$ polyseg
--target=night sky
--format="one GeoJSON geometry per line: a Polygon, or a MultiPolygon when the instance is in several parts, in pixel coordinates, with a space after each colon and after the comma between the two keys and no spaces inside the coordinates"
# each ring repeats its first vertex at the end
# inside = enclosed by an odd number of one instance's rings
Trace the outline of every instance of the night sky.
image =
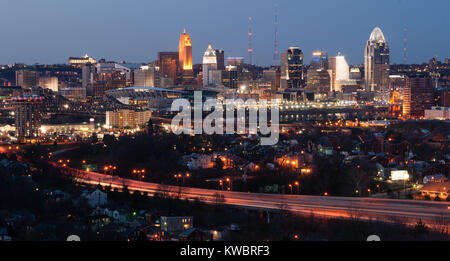
{"type": "Polygon", "coordinates": [[[68,56],[80,56],[86,53],[95,58],[105,58],[109,60],[133,62],[149,62],[157,58],[157,51],[177,51],[179,35],[185,27],[192,38],[194,63],[199,63],[208,43],[225,51],[225,56],[244,56],[247,60],[248,37],[248,17],[253,16],[253,36],[254,63],[258,65],[272,64],[274,36],[274,5],[278,3],[279,23],[279,50],[283,51],[290,46],[300,46],[304,53],[305,63],[309,64],[312,52],[316,50],[327,50],[330,56],[336,55],[339,50],[351,65],[363,63],[364,46],[373,28],[378,25],[385,34],[391,49],[391,63],[401,63],[403,59],[403,29],[407,27],[408,63],[422,63],[435,56],[440,60],[450,56],[450,1],[446,0],[278,0],[76,0],[0,0],[0,64],[9,64],[19,62],[30,64],[39,63],[67,63],[68,56]]]}

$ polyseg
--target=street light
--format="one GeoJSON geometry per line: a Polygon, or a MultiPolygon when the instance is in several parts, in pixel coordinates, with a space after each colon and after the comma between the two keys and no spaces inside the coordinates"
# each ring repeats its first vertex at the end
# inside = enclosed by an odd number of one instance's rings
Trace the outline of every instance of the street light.
{"type": "Polygon", "coordinates": [[[291,194],[294,192],[292,191],[293,187],[292,189],[292,184],[288,184],[288,186],[290,189],[290,194],[291,194]]]}
{"type": "Polygon", "coordinates": [[[299,182],[297,181],[296,180],[294,184],[297,188],[297,194],[299,194],[299,182]]]}
{"type": "Polygon", "coordinates": [[[232,189],[232,185],[231,180],[228,176],[226,179],[226,180],[228,183],[228,190],[231,191],[232,189]]]}
{"type": "Polygon", "coordinates": [[[137,174],[138,178],[141,181],[144,177],[145,179],[145,169],[140,170],[136,169],[133,169],[132,172],[133,174],[137,174]]]}

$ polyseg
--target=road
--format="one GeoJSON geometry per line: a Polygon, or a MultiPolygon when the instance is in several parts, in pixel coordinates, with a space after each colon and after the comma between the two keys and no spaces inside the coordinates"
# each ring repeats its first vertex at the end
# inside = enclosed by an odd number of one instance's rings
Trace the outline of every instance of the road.
{"type": "MultiPolygon", "coordinates": [[[[429,223],[445,222],[448,227],[450,220],[450,202],[443,202],[372,198],[319,196],[291,195],[253,193],[222,191],[207,189],[163,185],[122,178],[93,172],[88,172],[70,168],[61,168],[62,173],[72,175],[79,182],[95,185],[109,186],[121,189],[125,184],[130,191],[136,191],[146,192],[150,195],[157,193],[173,196],[178,196],[183,199],[193,200],[197,199],[209,203],[215,203],[219,201],[229,205],[245,208],[275,211],[286,210],[301,214],[339,218],[350,218],[368,220],[378,220],[414,224],[420,219],[429,223]]],[[[51,164],[58,166],[55,162],[51,164]]]]}

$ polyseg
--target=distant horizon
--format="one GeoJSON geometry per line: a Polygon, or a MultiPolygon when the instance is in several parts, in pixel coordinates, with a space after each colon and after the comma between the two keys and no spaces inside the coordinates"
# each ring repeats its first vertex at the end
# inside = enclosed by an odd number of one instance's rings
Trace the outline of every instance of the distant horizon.
{"type": "Polygon", "coordinates": [[[33,65],[67,64],[68,57],[80,57],[86,54],[98,60],[103,58],[109,61],[133,63],[148,63],[157,59],[158,51],[177,51],[179,35],[184,30],[191,36],[193,48],[193,64],[200,64],[203,53],[210,42],[215,49],[225,50],[225,57],[243,57],[248,64],[248,17],[252,16],[253,47],[253,64],[260,66],[280,65],[273,63],[274,41],[274,5],[278,4],[278,52],[283,52],[290,46],[299,46],[304,55],[304,64],[310,64],[312,52],[319,50],[327,51],[330,57],[335,56],[340,51],[350,65],[359,65],[363,63],[364,47],[373,29],[377,26],[381,28],[389,44],[392,64],[424,64],[434,57],[441,61],[450,56],[448,45],[450,37],[442,28],[450,28],[447,11],[450,7],[450,1],[438,0],[427,3],[417,0],[379,0],[375,6],[370,0],[357,1],[345,0],[338,1],[328,0],[300,2],[292,0],[236,1],[180,0],[152,1],[132,0],[128,1],[110,0],[63,2],[55,0],[5,0],[0,5],[0,14],[2,18],[0,49],[0,64],[7,65],[18,63],[33,65]],[[407,63],[403,62],[405,27],[407,40],[407,63]]]}

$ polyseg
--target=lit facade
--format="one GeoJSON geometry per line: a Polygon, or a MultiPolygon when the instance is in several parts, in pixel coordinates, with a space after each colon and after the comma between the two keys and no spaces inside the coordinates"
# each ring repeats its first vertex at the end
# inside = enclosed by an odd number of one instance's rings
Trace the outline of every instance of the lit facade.
{"type": "Polygon", "coordinates": [[[38,85],[43,88],[53,90],[51,91],[57,92],[58,90],[58,78],[56,77],[39,77],[39,83],[38,85]]]}
{"type": "Polygon", "coordinates": [[[151,111],[145,110],[147,111],[138,111],[128,110],[124,110],[112,111],[106,111],[106,126],[113,128],[118,128],[120,129],[141,127],[145,126],[148,122],[151,116],[151,111]]]}
{"type": "Polygon", "coordinates": [[[383,33],[379,27],[376,27],[372,32],[368,41],[367,42],[365,50],[365,85],[366,91],[387,91],[389,87],[389,67],[390,53],[387,41],[385,39],[383,33]]]}
{"type": "Polygon", "coordinates": [[[312,53],[312,60],[310,66],[310,68],[315,69],[322,69],[327,70],[328,68],[328,53],[323,51],[317,51],[312,53]]]}
{"type": "Polygon", "coordinates": [[[85,56],[81,57],[69,57],[68,61],[70,65],[79,67],[85,64],[89,63],[94,64],[98,62],[94,59],[95,58],[90,57],[86,54],[85,56]]]}
{"type": "Polygon", "coordinates": [[[289,47],[286,58],[287,60],[287,82],[288,88],[299,88],[303,87],[303,55],[302,50],[298,47],[289,47]]]}
{"type": "Polygon", "coordinates": [[[147,87],[158,87],[160,86],[160,82],[159,67],[151,66],[141,66],[139,70],[135,70],[134,73],[134,86],[147,87]]]}
{"type": "Polygon", "coordinates": [[[40,131],[42,115],[42,109],[43,97],[32,95],[25,96],[18,96],[13,98],[13,103],[15,107],[15,116],[16,136],[20,142],[32,141],[38,139],[40,131]]]}
{"type": "Polygon", "coordinates": [[[416,77],[414,78],[406,78],[406,86],[403,91],[403,116],[406,118],[420,118],[424,117],[425,110],[431,109],[432,106],[434,106],[434,88],[432,87],[432,83],[431,78],[416,77]]]}
{"type": "Polygon", "coordinates": [[[192,65],[192,48],[190,35],[186,33],[185,29],[184,31],[181,35],[180,33],[179,50],[179,66],[182,70],[184,75],[185,71],[187,71],[191,72],[193,68],[192,65]]]}
{"type": "Polygon", "coordinates": [[[179,66],[179,61],[178,63],[179,57],[179,53],[177,52],[159,52],[158,55],[158,63],[160,68],[160,72],[161,78],[171,78],[174,82],[176,79],[179,66]]]}
{"type": "Polygon", "coordinates": [[[342,90],[342,85],[349,81],[350,77],[350,69],[348,64],[344,56],[338,54],[338,56],[332,57],[330,58],[329,63],[329,67],[330,67],[329,71],[331,78],[331,86],[330,91],[335,92],[341,92],[342,90]]]}
{"type": "Polygon", "coordinates": [[[203,58],[202,68],[203,80],[203,86],[206,86],[213,85],[213,79],[210,77],[213,71],[217,70],[217,59],[215,51],[209,43],[208,47],[205,52],[203,58]]]}

